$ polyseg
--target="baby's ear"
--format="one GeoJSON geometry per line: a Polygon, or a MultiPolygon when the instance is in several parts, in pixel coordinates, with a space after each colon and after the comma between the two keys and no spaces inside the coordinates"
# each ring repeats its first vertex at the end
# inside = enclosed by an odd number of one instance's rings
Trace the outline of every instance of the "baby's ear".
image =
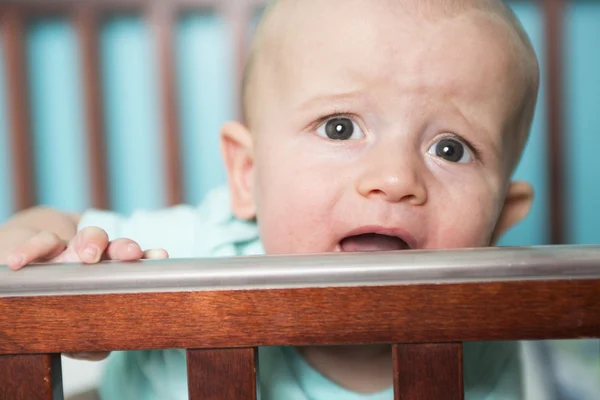
{"type": "Polygon", "coordinates": [[[253,145],[252,136],[246,127],[240,123],[236,122],[228,122],[222,126],[220,138],[222,155],[225,163],[228,175],[228,181],[233,211],[236,216],[241,219],[253,219],[256,215],[256,209],[253,194],[253,171],[254,167],[253,152],[253,145]]]}
{"type": "Polygon", "coordinates": [[[491,245],[495,245],[501,236],[507,231],[526,217],[530,211],[534,196],[534,192],[532,186],[525,182],[511,182],[503,207],[492,236],[491,245]]]}

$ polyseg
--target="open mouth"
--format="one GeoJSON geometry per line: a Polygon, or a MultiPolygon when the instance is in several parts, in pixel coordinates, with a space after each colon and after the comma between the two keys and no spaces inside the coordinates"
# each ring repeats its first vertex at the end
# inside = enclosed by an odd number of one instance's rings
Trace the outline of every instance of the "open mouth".
{"type": "Polygon", "coordinates": [[[399,237],[373,233],[367,233],[346,237],[340,241],[340,247],[342,252],[365,252],[388,251],[407,250],[411,248],[406,241],[399,237]]]}

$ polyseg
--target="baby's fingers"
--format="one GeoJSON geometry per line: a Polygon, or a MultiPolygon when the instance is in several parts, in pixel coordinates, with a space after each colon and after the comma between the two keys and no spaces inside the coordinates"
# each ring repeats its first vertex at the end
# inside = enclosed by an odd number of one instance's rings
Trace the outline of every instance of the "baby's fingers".
{"type": "Polygon", "coordinates": [[[143,253],[139,245],[135,241],[128,239],[123,238],[121,239],[117,239],[109,243],[104,257],[105,259],[114,260],[129,261],[138,260],[143,257],[143,253]]]}
{"type": "Polygon", "coordinates": [[[165,259],[169,257],[168,252],[164,249],[151,249],[153,250],[148,250],[144,252],[143,258],[146,259],[165,259]]]}
{"type": "Polygon", "coordinates": [[[109,243],[107,234],[103,229],[96,227],[86,227],[80,231],[71,243],[71,245],[80,260],[85,263],[95,263],[99,262],[109,243]]]}
{"type": "Polygon", "coordinates": [[[34,236],[21,246],[11,255],[7,259],[8,267],[14,270],[17,270],[32,262],[39,260],[45,260],[53,258],[60,254],[66,247],[67,243],[54,233],[46,231],[42,231],[34,236]]]}

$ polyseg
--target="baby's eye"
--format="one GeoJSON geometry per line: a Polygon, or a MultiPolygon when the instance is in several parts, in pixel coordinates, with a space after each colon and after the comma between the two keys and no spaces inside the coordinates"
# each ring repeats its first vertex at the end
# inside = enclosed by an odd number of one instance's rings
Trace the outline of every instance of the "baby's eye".
{"type": "Polygon", "coordinates": [[[456,139],[450,138],[445,138],[434,143],[428,151],[429,154],[436,156],[450,162],[457,163],[469,163],[473,162],[473,157],[470,151],[463,143],[456,139]]]}
{"type": "Polygon", "coordinates": [[[317,135],[334,140],[347,140],[351,139],[354,140],[363,138],[365,135],[357,124],[350,119],[345,117],[336,117],[328,120],[317,129],[317,135]]]}

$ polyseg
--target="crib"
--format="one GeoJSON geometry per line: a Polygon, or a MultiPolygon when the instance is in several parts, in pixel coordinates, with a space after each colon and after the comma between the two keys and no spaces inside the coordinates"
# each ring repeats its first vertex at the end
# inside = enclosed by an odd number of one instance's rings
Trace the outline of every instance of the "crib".
{"type": "Polygon", "coordinates": [[[186,348],[189,399],[256,399],[257,346],[393,344],[395,399],[463,399],[462,342],[532,339],[600,338],[600,246],[550,246],[546,247],[463,250],[402,254],[303,256],[266,256],[229,259],[148,261],[141,265],[134,263],[113,263],[97,268],[78,266],[35,266],[18,274],[0,269],[0,355],[0,397],[8,399],[61,399],[60,352],[186,348]]]}
{"type": "MultiPolygon", "coordinates": [[[[0,399],[61,399],[61,352],[178,348],[187,349],[190,399],[255,399],[257,346],[393,343],[395,397],[399,399],[462,399],[462,342],[474,341],[600,338],[599,278],[600,249],[592,246],[560,246],[513,249],[477,250],[418,254],[409,259],[369,256],[347,260],[325,257],[263,257],[235,260],[177,260],[107,265],[111,273],[98,287],[98,270],[74,266],[35,267],[18,275],[0,269],[0,399]],[[217,275],[221,263],[229,263],[231,274],[217,275]],[[309,267],[328,264],[328,274],[317,273],[309,267]],[[255,272],[250,278],[242,274],[241,264],[255,272]],[[194,330],[199,324],[219,329],[194,330]]],[[[230,28],[234,60],[232,80],[239,84],[253,20],[264,4],[262,0],[3,0],[0,4],[0,36],[4,50],[12,175],[14,183],[14,212],[39,203],[32,147],[35,143],[31,123],[30,84],[25,63],[25,34],[29,20],[47,16],[66,16],[72,23],[78,39],[89,186],[89,207],[114,209],[105,150],[107,146],[98,36],[103,19],[116,13],[137,13],[147,20],[157,57],[161,123],[160,130],[164,168],[161,178],[166,195],[165,206],[185,202],[185,184],[180,160],[182,144],[172,43],[175,18],[188,10],[208,9],[222,16],[230,28]]],[[[546,0],[539,2],[544,17],[545,77],[546,132],[548,181],[548,244],[565,244],[565,187],[563,82],[562,78],[564,1],[546,0]]],[[[233,86],[232,96],[239,105],[238,84],[233,86]]]]}

